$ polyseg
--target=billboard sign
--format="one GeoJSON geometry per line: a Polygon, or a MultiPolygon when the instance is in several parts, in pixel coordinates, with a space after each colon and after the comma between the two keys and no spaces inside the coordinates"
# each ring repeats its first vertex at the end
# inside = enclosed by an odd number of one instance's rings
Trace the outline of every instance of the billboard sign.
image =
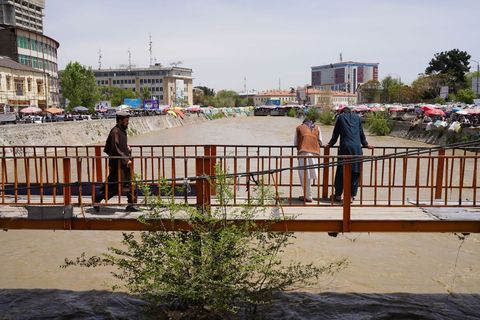
{"type": "Polygon", "coordinates": [[[448,96],[449,91],[449,87],[447,86],[442,86],[440,90],[440,97],[444,99],[446,99],[448,96]]]}
{"type": "Polygon", "coordinates": [[[137,108],[141,106],[142,104],[142,103],[141,99],[137,98],[133,99],[129,98],[125,98],[123,104],[127,105],[133,108],[137,108]]]}
{"type": "Polygon", "coordinates": [[[144,100],[144,102],[143,106],[145,110],[152,110],[159,109],[159,101],[157,100],[144,100]]]}
{"type": "Polygon", "coordinates": [[[178,79],[175,81],[176,91],[176,98],[177,102],[181,102],[184,100],[185,96],[185,84],[184,80],[180,79],[178,79]]]}

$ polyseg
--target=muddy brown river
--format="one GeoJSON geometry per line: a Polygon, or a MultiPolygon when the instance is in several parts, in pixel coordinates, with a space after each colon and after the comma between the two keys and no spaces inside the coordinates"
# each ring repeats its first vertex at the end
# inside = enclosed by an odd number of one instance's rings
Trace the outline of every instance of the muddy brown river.
{"type": "MultiPolygon", "coordinates": [[[[463,240],[456,234],[373,233],[353,234],[341,234],[334,238],[322,233],[297,233],[295,242],[285,253],[285,260],[322,263],[337,258],[346,258],[349,262],[348,267],[334,276],[323,277],[312,287],[299,289],[279,296],[276,302],[260,309],[265,319],[480,319],[480,235],[468,234],[463,240]]],[[[0,232],[0,319],[140,319],[143,301],[122,292],[110,293],[110,287],[116,283],[109,273],[110,269],[59,268],[65,257],[72,258],[84,252],[91,255],[105,252],[107,247],[120,245],[121,232],[75,231],[34,231],[10,230],[0,232]]],[[[225,144],[292,145],[294,128],[300,120],[286,117],[254,117],[225,119],[160,131],[130,138],[130,144],[225,144]]],[[[370,144],[386,146],[426,146],[421,143],[390,137],[366,136],[370,144]]],[[[324,140],[330,139],[332,127],[321,127],[324,140]]]]}

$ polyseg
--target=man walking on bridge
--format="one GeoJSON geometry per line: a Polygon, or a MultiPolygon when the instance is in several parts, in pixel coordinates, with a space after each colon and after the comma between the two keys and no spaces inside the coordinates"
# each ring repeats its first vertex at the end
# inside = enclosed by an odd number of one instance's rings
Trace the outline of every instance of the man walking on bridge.
{"type": "Polygon", "coordinates": [[[111,129],[105,145],[104,151],[109,157],[108,195],[105,192],[105,184],[103,184],[99,191],[95,196],[94,203],[95,203],[94,208],[97,213],[101,208],[97,205],[104,199],[109,199],[116,195],[121,194],[124,189],[126,192],[128,203],[126,210],[128,212],[136,212],[140,210],[133,206],[137,199],[131,190],[131,168],[133,164],[131,157],[131,149],[127,142],[127,132],[129,121],[129,112],[116,112],[116,119],[117,123],[115,127],[111,129]]]}
{"type": "MultiPolygon", "coordinates": [[[[327,147],[333,146],[340,136],[340,146],[338,151],[339,161],[344,160],[348,162],[349,158],[342,158],[343,155],[356,156],[362,156],[362,146],[373,150],[373,146],[369,145],[366,139],[361,122],[360,117],[355,113],[351,112],[350,108],[345,107],[337,118],[331,139],[326,146],[327,147]]],[[[343,191],[343,165],[341,164],[337,166],[335,178],[335,186],[334,201],[341,202],[341,198],[343,191]]],[[[348,200],[353,201],[357,193],[359,180],[361,169],[361,162],[352,162],[352,178],[351,193],[352,199],[348,200]]]]}
{"type": "Polygon", "coordinates": [[[297,148],[298,153],[299,173],[300,182],[305,195],[298,198],[302,201],[309,202],[313,202],[311,188],[312,180],[317,179],[318,175],[318,157],[320,154],[320,147],[322,144],[322,138],[319,126],[314,123],[315,119],[313,114],[307,116],[303,123],[296,128],[294,139],[294,144],[297,148]]]}

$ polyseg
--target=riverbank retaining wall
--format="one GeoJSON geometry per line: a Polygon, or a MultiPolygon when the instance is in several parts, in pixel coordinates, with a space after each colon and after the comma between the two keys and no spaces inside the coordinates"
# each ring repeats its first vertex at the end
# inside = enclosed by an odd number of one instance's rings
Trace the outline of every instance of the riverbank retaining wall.
{"type": "MultiPolygon", "coordinates": [[[[34,124],[8,125],[0,126],[0,146],[78,146],[104,143],[111,129],[116,123],[116,119],[102,119],[98,120],[85,120],[81,121],[34,124]]],[[[169,115],[165,115],[144,117],[134,117],[130,118],[128,133],[131,136],[150,132],[165,129],[203,122],[209,120],[202,114],[188,114],[182,119],[173,117],[169,115]]]]}
{"type": "Polygon", "coordinates": [[[426,130],[426,124],[422,124],[412,129],[409,121],[394,121],[392,131],[389,135],[401,138],[418,141],[430,144],[441,145],[463,141],[474,140],[480,139],[480,127],[473,128],[469,127],[462,128],[461,132],[448,131],[447,128],[435,128],[429,131],[426,130]]]}

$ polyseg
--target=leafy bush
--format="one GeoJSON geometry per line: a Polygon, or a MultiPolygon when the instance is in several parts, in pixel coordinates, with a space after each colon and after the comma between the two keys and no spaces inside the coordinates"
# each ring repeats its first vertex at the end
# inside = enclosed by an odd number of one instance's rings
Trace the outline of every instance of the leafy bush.
{"type": "Polygon", "coordinates": [[[295,117],[297,116],[297,112],[296,108],[290,108],[290,109],[287,114],[290,117],[295,117]]]}
{"type": "Polygon", "coordinates": [[[213,316],[234,314],[240,310],[255,310],[256,305],[269,302],[274,292],[285,290],[295,285],[306,284],[321,274],[331,274],[346,266],[345,260],[336,261],[320,267],[312,264],[291,263],[287,264],[283,263],[279,256],[294,236],[291,232],[269,232],[269,225],[279,219],[273,219],[263,226],[255,224],[253,218],[259,214],[265,215],[266,211],[264,205],[273,201],[271,190],[261,183],[254,191],[255,195],[251,203],[235,210],[228,206],[232,199],[232,192],[228,186],[226,176],[217,170],[216,182],[218,206],[202,212],[199,208],[177,203],[171,194],[161,197],[172,188],[163,182],[160,195],[152,195],[148,186],[141,186],[146,198],[146,203],[153,208],[140,219],[143,223],[156,227],[161,230],[140,232],[138,237],[132,233],[123,233],[123,248],[109,248],[109,252],[99,256],[86,257],[85,253],[73,260],[65,259],[64,267],[75,265],[88,267],[113,266],[119,270],[112,275],[124,282],[126,287],[130,292],[142,295],[153,304],[169,311],[180,308],[191,315],[191,310],[201,310],[213,316]],[[168,231],[167,225],[175,225],[182,216],[191,229],[183,231],[168,231]]]}
{"type": "Polygon", "coordinates": [[[389,116],[388,111],[378,111],[376,112],[372,112],[367,115],[366,122],[366,127],[371,133],[382,136],[387,135],[391,132],[392,128],[392,124],[390,120],[389,121],[389,116]]]}
{"type": "Polygon", "coordinates": [[[333,125],[335,121],[335,113],[334,111],[329,109],[325,109],[319,113],[319,122],[325,125],[333,125]]]}
{"type": "Polygon", "coordinates": [[[305,115],[305,118],[309,119],[313,121],[318,121],[319,119],[319,113],[318,109],[314,107],[309,107],[305,115]]]}

